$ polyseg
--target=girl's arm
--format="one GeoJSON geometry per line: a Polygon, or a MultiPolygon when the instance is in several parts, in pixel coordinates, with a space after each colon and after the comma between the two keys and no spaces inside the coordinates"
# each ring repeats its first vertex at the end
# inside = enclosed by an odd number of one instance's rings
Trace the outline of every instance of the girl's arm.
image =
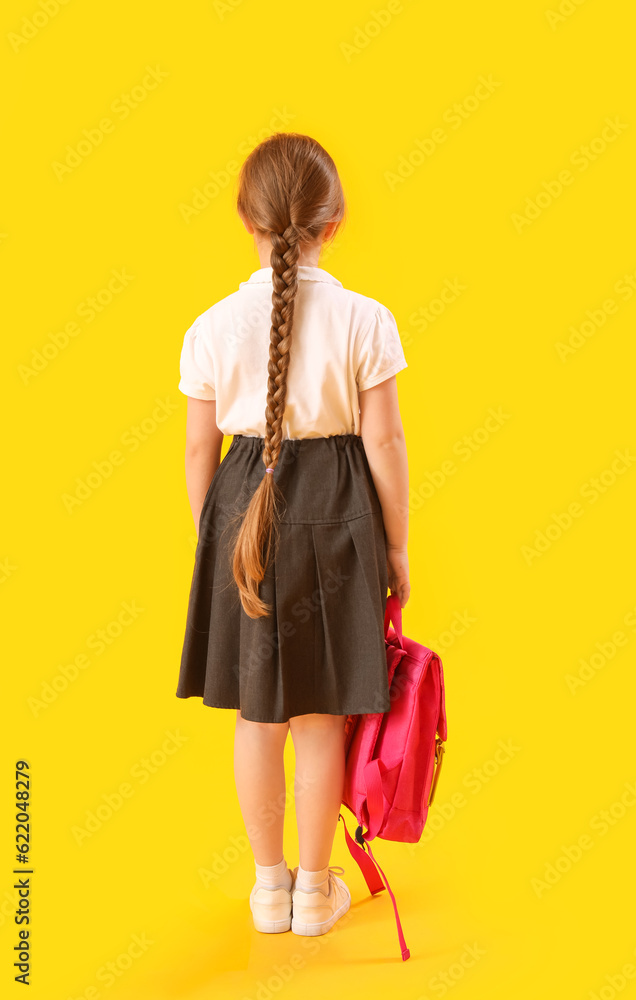
{"type": "Polygon", "coordinates": [[[216,426],[216,400],[202,400],[188,396],[187,403],[185,462],[186,484],[188,497],[197,533],[204,500],[214,475],[219,467],[223,440],[223,434],[216,426]]]}
{"type": "Polygon", "coordinates": [[[410,594],[409,571],[407,550],[409,501],[409,479],[406,443],[399,408],[396,375],[376,385],[359,393],[361,435],[376,490],[381,504],[387,543],[387,558],[390,590],[397,594],[403,608],[410,594]]]}

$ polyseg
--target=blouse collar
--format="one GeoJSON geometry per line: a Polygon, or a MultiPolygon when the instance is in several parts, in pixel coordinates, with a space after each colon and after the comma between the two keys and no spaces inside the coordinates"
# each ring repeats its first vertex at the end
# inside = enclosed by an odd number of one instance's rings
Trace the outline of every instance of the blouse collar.
{"type": "MultiPolygon", "coordinates": [[[[318,266],[298,265],[297,272],[297,279],[304,280],[322,282],[328,283],[343,287],[341,282],[324,269],[318,266]]],[[[266,283],[271,285],[272,281],[272,266],[261,268],[252,273],[246,281],[240,283],[239,287],[249,284],[260,283],[266,283]]]]}

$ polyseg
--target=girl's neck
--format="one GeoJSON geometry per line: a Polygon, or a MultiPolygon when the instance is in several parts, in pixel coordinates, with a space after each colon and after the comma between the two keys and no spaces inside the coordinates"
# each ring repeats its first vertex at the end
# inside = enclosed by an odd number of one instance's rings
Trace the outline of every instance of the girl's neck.
{"type": "MultiPolygon", "coordinates": [[[[317,241],[316,243],[301,247],[298,261],[298,265],[317,267],[320,256],[322,241],[317,241]]],[[[256,241],[261,268],[271,267],[271,255],[272,249],[270,239],[256,241]]]]}

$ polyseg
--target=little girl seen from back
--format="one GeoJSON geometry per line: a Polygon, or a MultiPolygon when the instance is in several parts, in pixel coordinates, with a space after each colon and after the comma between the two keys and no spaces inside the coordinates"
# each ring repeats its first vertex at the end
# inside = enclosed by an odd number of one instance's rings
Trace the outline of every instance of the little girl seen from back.
{"type": "Polygon", "coordinates": [[[176,696],[201,698],[204,706],[236,710],[234,773],[240,807],[255,862],[255,882],[249,897],[255,930],[315,935],[325,934],[350,907],[350,890],[330,864],[345,775],[344,735],[347,715],[386,712],[390,707],[383,619],[389,589],[405,605],[409,597],[407,456],[395,375],[407,366],[393,314],[380,301],[348,289],[318,263],[323,245],[333,240],[346,215],[343,190],[333,159],[315,139],[296,133],[275,133],[259,144],[244,161],[238,180],[237,211],[258,252],[261,267],[195,319],[183,338],[180,390],[187,396],[186,487],[198,537],[176,696]],[[295,796],[300,863],[290,871],[283,854],[285,784],[284,749],[289,729],[295,750],[295,796]],[[233,438],[221,462],[223,436],[233,438]]]}

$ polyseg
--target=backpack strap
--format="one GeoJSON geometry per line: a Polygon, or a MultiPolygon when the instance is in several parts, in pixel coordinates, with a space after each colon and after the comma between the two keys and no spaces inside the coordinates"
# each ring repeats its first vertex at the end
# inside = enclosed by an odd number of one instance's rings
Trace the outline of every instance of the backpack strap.
{"type": "Polygon", "coordinates": [[[365,765],[363,773],[366,789],[366,807],[368,818],[368,827],[365,837],[367,841],[374,839],[378,834],[384,819],[384,801],[382,777],[387,768],[379,758],[374,758],[365,765]]]}
{"type": "Polygon", "coordinates": [[[348,832],[344,818],[340,812],[338,819],[342,819],[344,828],[347,845],[352,856],[359,866],[363,876],[371,893],[374,894],[386,887],[392,900],[402,958],[405,962],[410,956],[410,951],[406,944],[398,912],[396,901],[385,875],[372,854],[370,846],[367,842],[364,850],[353,841],[348,832]],[[368,850],[368,856],[364,851],[368,850]]]}
{"type": "Polygon", "coordinates": [[[367,842],[367,848],[373,862],[377,867],[381,875],[388,892],[391,898],[394,910],[400,947],[403,961],[407,960],[410,956],[410,951],[407,946],[405,941],[394,895],[391,889],[387,878],[372,854],[370,845],[367,842]]]}
{"type": "Polygon", "coordinates": [[[398,639],[399,647],[404,650],[402,627],[402,611],[399,599],[396,594],[390,594],[386,601],[384,621],[384,626],[385,640],[388,640],[388,634],[389,622],[393,623],[395,633],[398,639]]]}
{"type": "Polygon", "coordinates": [[[346,826],[342,812],[338,815],[343,822],[346,842],[351,855],[358,865],[364,878],[370,893],[374,895],[385,888],[373,862],[362,847],[351,837],[346,826]]]}

